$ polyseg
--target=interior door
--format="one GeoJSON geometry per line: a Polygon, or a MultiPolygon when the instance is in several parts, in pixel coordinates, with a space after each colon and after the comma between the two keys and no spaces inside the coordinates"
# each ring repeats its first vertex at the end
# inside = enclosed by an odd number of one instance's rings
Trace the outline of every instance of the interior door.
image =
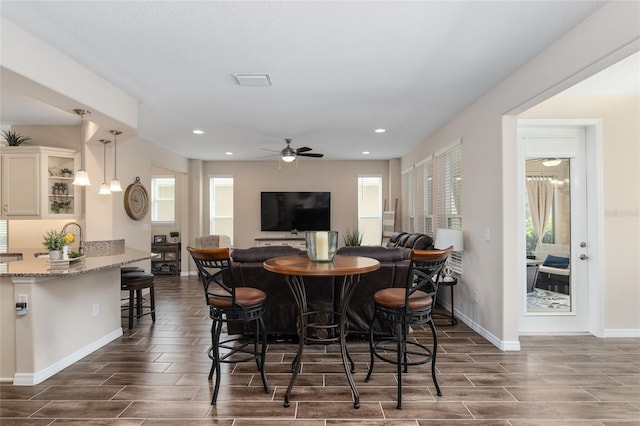
{"type": "MultiPolygon", "coordinates": [[[[587,209],[586,132],[585,127],[520,127],[519,138],[524,147],[526,159],[531,166],[527,173],[529,179],[549,180],[553,196],[549,197],[551,207],[547,209],[550,219],[541,230],[547,239],[545,243],[538,241],[534,250],[528,250],[526,259],[528,276],[526,285],[522,286],[523,308],[520,320],[520,333],[534,332],[563,333],[585,332],[589,330],[588,308],[589,304],[588,260],[587,209]],[[549,166],[549,171],[544,171],[544,167],[532,167],[555,159],[561,165],[549,166]],[[552,171],[563,165],[567,171],[563,174],[552,171]],[[563,266],[562,261],[568,256],[568,265],[563,266]],[[538,268],[538,274],[534,274],[534,268],[538,268]]],[[[534,186],[527,186],[525,176],[525,193],[535,191],[534,186]]],[[[526,196],[527,202],[533,198],[526,196]]]]}

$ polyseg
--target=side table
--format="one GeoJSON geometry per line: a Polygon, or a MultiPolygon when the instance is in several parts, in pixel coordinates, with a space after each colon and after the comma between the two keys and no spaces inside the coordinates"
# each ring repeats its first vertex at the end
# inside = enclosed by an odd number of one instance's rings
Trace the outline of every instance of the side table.
{"type": "Polygon", "coordinates": [[[454,287],[457,283],[457,278],[453,277],[449,277],[451,278],[442,279],[438,282],[438,286],[450,287],[451,309],[450,315],[443,314],[437,313],[432,312],[432,317],[439,317],[446,318],[450,320],[450,322],[446,324],[442,324],[440,325],[452,326],[456,325],[458,322],[454,315],[454,287]]]}

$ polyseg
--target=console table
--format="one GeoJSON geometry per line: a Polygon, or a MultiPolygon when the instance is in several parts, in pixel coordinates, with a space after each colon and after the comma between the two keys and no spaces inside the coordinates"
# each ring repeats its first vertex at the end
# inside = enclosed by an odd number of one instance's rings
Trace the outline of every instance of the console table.
{"type": "Polygon", "coordinates": [[[285,237],[283,238],[257,238],[255,239],[257,247],[274,246],[279,246],[286,245],[303,250],[307,250],[306,249],[305,237],[285,237]]]}
{"type": "Polygon", "coordinates": [[[181,243],[153,243],[150,250],[158,256],[152,258],[151,263],[151,272],[155,275],[165,274],[180,275],[181,271],[181,243]]]}

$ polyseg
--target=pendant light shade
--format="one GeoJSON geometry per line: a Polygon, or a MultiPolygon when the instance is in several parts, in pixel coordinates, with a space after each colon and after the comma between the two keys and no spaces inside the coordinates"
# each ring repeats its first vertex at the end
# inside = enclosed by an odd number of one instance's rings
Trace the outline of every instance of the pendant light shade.
{"type": "Polygon", "coordinates": [[[106,145],[110,143],[110,141],[101,139],[100,141],[103,145],[103,181],[100,187],[99,194],[100,195],[110,195],[111,193],[109,186],[106,182],[106,145]]]}
{"type": "Polygon", "coordinates": [[[76,171],[74,181],[73,179],[72,185],[83,186],[89,186],[91,185],[88,174],[85,169],[85,129],[84,131],[85,123],[84,116],[91,113],[89,111],[81,109],[76,109],[73,111],[81,117],[81,146],[80,165],[80,169],[76,171]]]}
{"type": "Polygon", "coordinates": [[[111,192],[122,192],[122,188],[120,183],[117,177],[117,135],[119,135],[123,132],[116,130],[112,130],[110,131],[114,136],[114,176],[110,183],[109,188],[111,192]]]}

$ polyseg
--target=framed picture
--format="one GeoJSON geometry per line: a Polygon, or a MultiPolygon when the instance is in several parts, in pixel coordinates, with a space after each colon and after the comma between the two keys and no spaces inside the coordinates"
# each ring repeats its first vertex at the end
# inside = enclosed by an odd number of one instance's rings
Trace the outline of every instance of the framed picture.
{"type": "Polygon", "coordinates": [[[177,259],[177,253],[175,252],[165,252],[164,255],[164,260],[168,261],[172,261],[177,259]]]}
{"type": "Polygon", "coordinates": [[[154,238],[154,243],[166,243],[166,235],[155,235],[154,238]]]}

